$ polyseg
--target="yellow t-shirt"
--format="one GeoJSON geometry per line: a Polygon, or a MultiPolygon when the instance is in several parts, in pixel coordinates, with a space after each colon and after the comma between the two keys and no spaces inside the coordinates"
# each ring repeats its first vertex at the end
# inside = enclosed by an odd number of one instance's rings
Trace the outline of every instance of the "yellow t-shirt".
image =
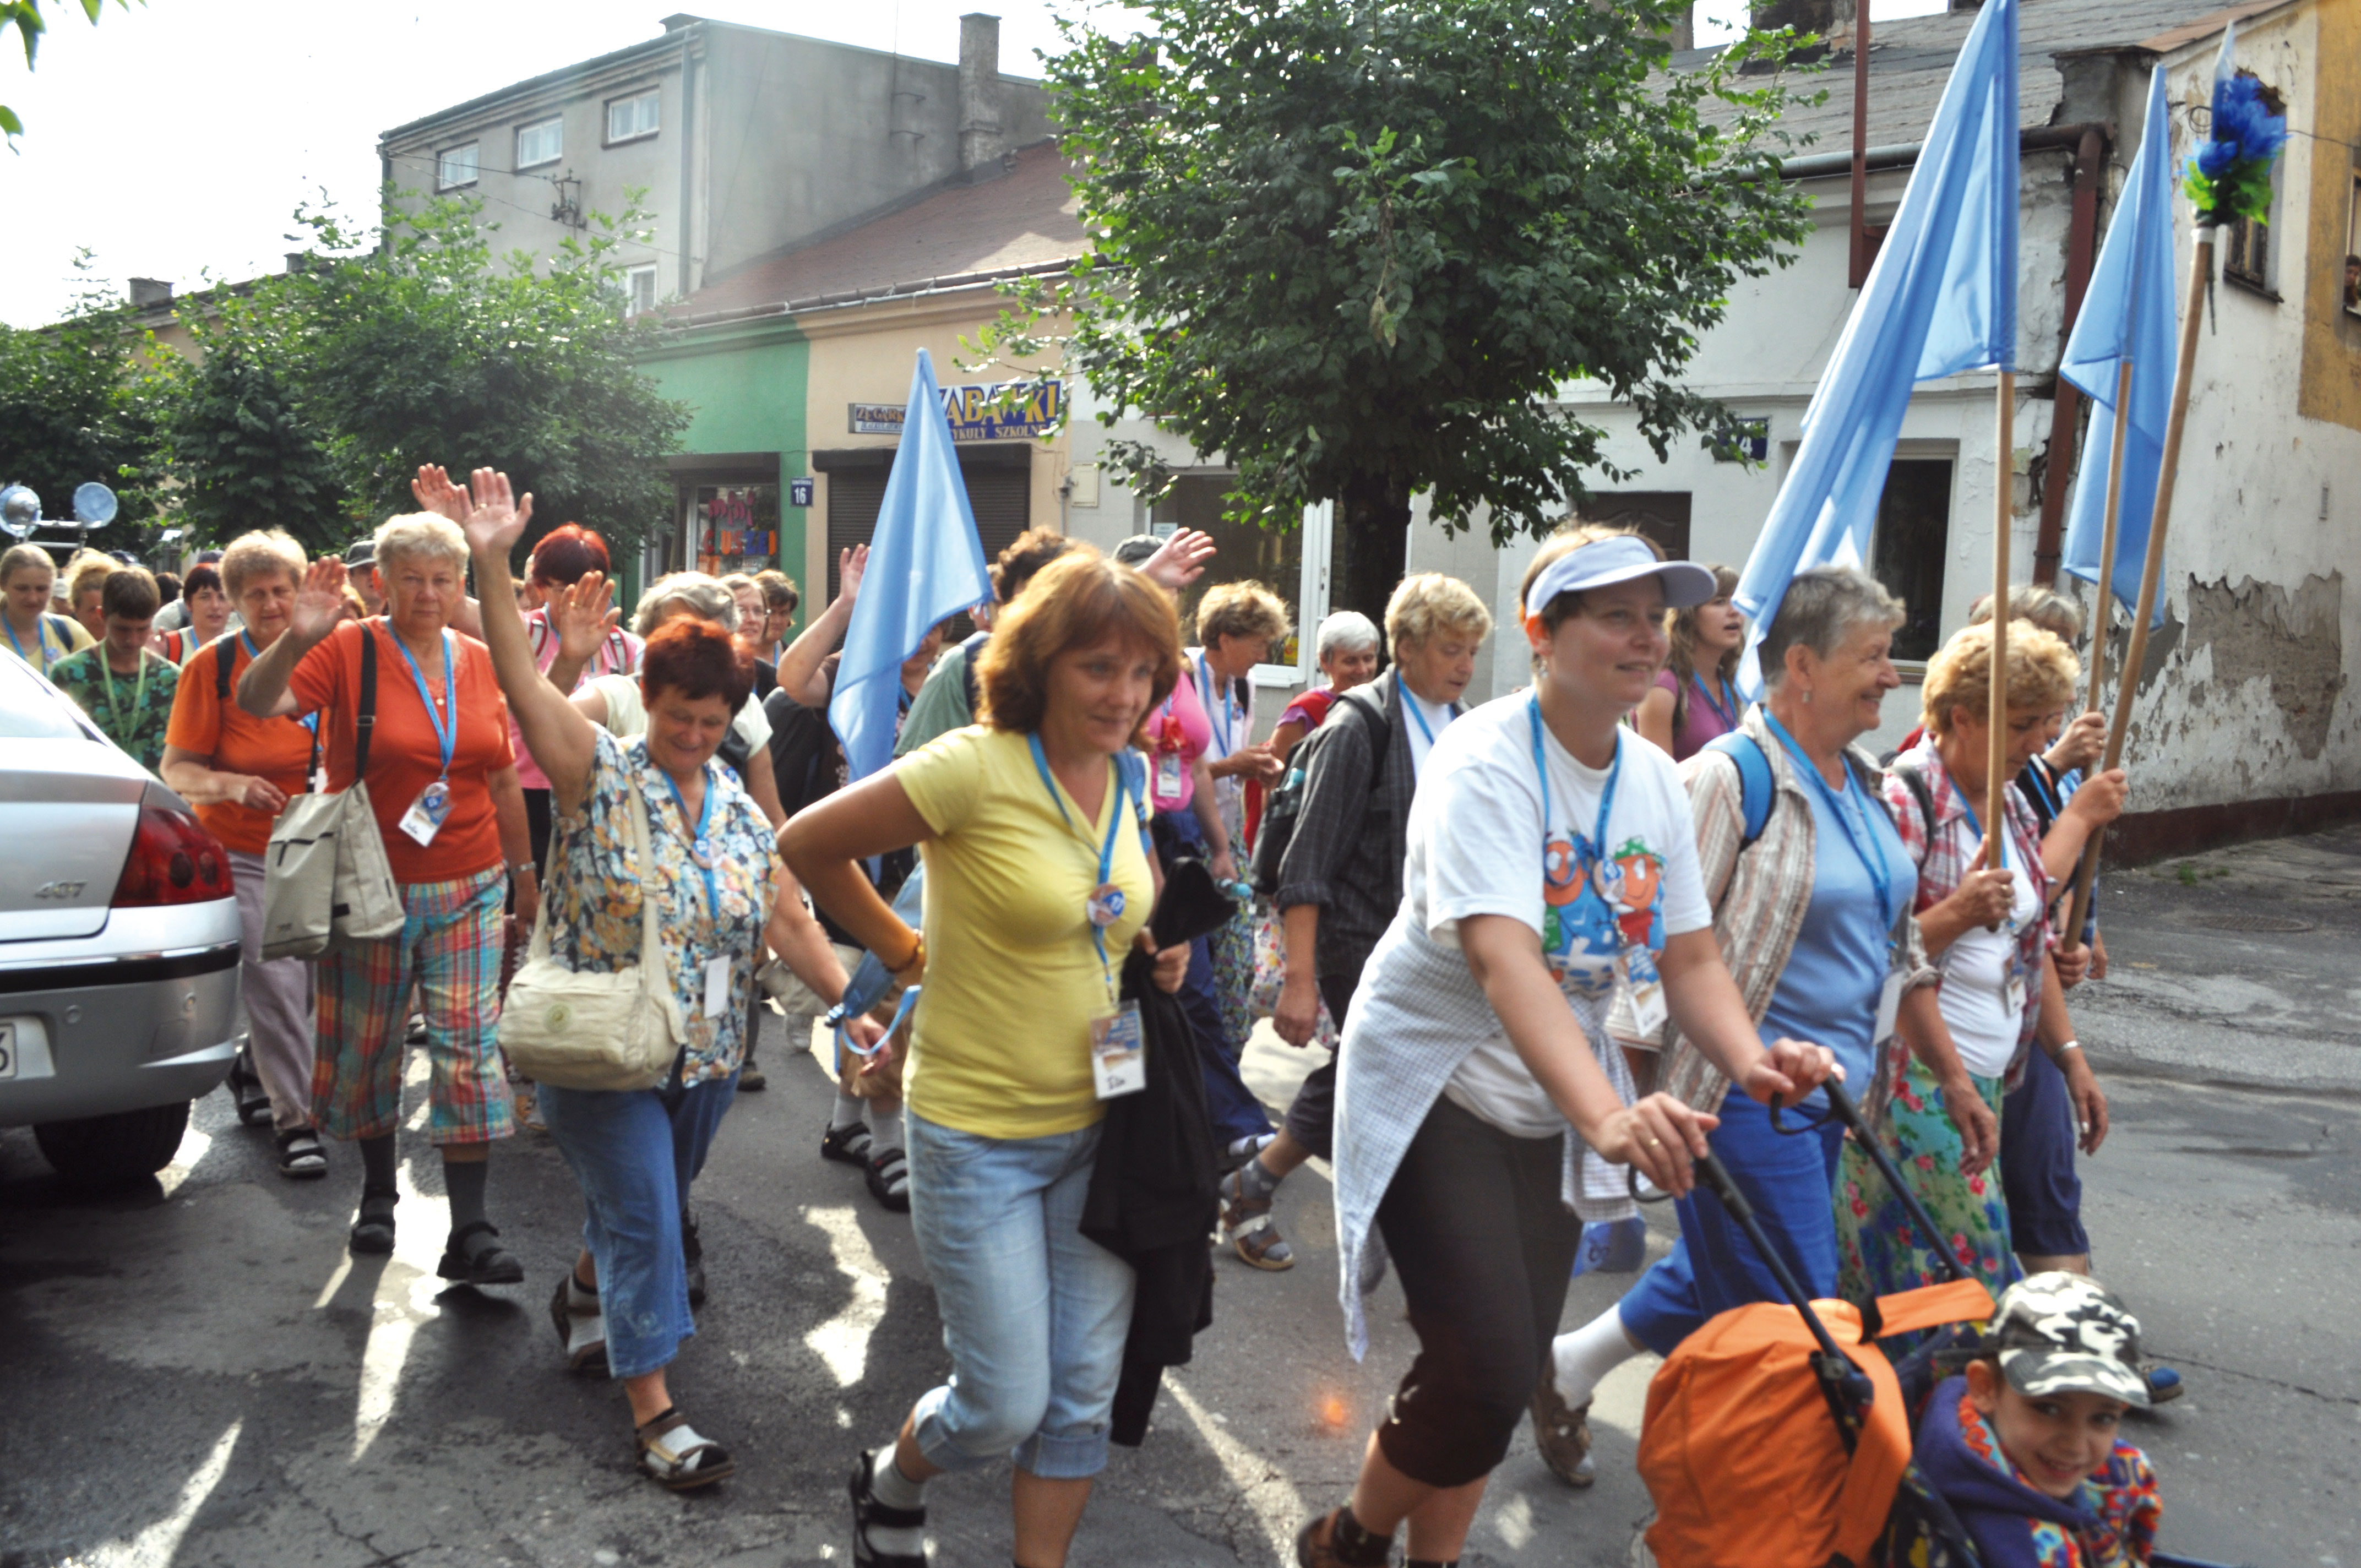
{"type": "MultiPolygon", "coordinates": [[[[1084,911],[1119,795],[1113,762],[1103,809],[1085,833],[1085,815],[1061,785],[1053,803],[1024,735],[978,727],[953,730],[895,763],[892,772],[937,837],[922,844],[927,970],[915,1014],[905,1090],[908,1106],[928,1121],[981,1136],[1019,1140],[1079,1130],[1100,1119],[1090,1059],[1090,1023],[1111,1011],[1108,988],[1084,911]]],[[[1125,913],[1105,933],[1108,963],[1118,982],[1125,956],[1149,912],[1154,888],[1137,829],[1136,799],[1115,831],[1110,877],[1125,893],[1125,913]]]]}

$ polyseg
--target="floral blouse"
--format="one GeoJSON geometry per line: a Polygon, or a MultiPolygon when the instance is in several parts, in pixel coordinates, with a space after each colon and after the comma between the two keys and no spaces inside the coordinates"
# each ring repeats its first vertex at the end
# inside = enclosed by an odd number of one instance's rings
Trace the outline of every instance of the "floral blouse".
{"type": "Polygon", "coordinates": [[[688,1037],[680,1080],[686,1084],[728,1077],[744,1058],[744,1031],[777,862],[774,834],[729,768],[708,762],[706,789],[714,795],[708,828],[719,919],[709,911],[706,879],[692,855],[697,823],[686,819],[670,780],[649,761],[644,736],[620,740],[601,729],[588,790],[577,810],[554,823],[553,875],[545,891],[553,957],[573,969],[609,973],[638,962],[642,946],[642,872],[634,849],[629,792],[636,789],[646,805],[658,904],[658,936],[674,970],[674,987],[688,1037]],[[726,953],[731,960],[727,1003],[715,1017],[705,1015],[705,972],[708,961],[726,953]]]}

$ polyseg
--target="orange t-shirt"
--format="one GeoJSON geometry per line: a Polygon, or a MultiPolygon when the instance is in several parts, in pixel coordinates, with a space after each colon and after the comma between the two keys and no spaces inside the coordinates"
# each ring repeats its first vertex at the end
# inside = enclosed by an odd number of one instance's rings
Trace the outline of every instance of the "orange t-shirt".
{"type": "MultiPolygon", "coordinates": [[[[236,680],[250,662],[240,637],[216,641],[197,652],[182,671],[168,726],[166,744],[209,758],[214,770],[261,776],[291,796],[306,790],[313,737],[302,722],[288,718],[257,718],[236,706],[236,680]],[[225,642],[232,653],[230,692],[226,703],[217,697],[217,658],[225,642]]],[[[266,852],[275,816],[233,801],[196,806],[198,820],[233,850],[259,855],[266,852]]]]}
{"type": "MultiPolygon", "coordinates": [[[[300,661],[290,682],[299,713],[333,708],[324,741],[331,790],[343,791],[352,784],[363,636],[373,636],[378,646],[375,723],[368,765],[369,790],[392,873],[402,884],[458,880],[498,867],[505,861],[489,777],[513,763],[507,710],[486,646],[473,638],[452,631],[457,730],[449,773],[449,810],[431,846],[421,846],[398,826],[421,794],[441,774],[441,751],[434,724],[402,649],[381,618],[342,625],[300,661]]],[[[420,663],[433,687],[442,681],[440,653],[420,663]]]]}

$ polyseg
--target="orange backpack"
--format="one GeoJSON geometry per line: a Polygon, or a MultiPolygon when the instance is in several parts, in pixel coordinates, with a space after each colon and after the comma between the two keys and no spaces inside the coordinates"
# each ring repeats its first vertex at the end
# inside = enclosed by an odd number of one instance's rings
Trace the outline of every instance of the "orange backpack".
{"type": "MultiPolygon", "coordinates": [[[[1887,1517],[1913,1445],[1909,1419],[1894,1370],[1876,1343],[1863,1341],[1861,1314],[1850,1302],[1818,1300],[1812,1309],[1873,1390],[1850,1451],[1814,1363],[1818,1343],[1795,1306],[1761,1302],[1721,1313],[1683,1342],[1653,1376],[1647,1399],[1638,1465],[1658,1510],[1645,1540],[1660,1568],[1826,1568],[1865,1564],[1887,1517]]],[[[1879,1298],[1880,1334],[1900,1333],[1990,1317],[1995,1303],[1981,1281],[1961,1279],[1879,1298]]]]}

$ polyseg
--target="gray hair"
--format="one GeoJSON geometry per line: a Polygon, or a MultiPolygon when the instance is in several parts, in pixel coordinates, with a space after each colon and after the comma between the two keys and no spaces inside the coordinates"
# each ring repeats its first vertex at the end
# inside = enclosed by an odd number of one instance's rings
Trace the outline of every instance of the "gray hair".
{"type": "Polygon", "coordinates": [[[1800,644],[1822,658],[1828,658],[1861,626],[1872,624],[1886,630],[1900,624],[1906,616],[1901,601],[1866,572],[1855,566],[1826,565],[1795,575],[1759,650],[1764,685],[1776,687],[1785,676],[1785,656],[1790,648],[1800,644]]]}
{"type": "Polygon", "coordinates": [[[1379,633],[1375,624],[1359,611],[1341,610],[1331,614],[1321,621],[1315,637],[1315,662],[1324,662],[1332,652],[1365,649],[1376,650],[1379,643],[1379,633]]]}
{"type": "Polygon", "coordinates": [[[686,571],[670,574],[657,579],[643,592],[633,613],[632,630],[643,638],[653,633],[675,607],[734,634],[739,628],[739,611],[734,595],[725,584],[706,573],[686,571]]]}

